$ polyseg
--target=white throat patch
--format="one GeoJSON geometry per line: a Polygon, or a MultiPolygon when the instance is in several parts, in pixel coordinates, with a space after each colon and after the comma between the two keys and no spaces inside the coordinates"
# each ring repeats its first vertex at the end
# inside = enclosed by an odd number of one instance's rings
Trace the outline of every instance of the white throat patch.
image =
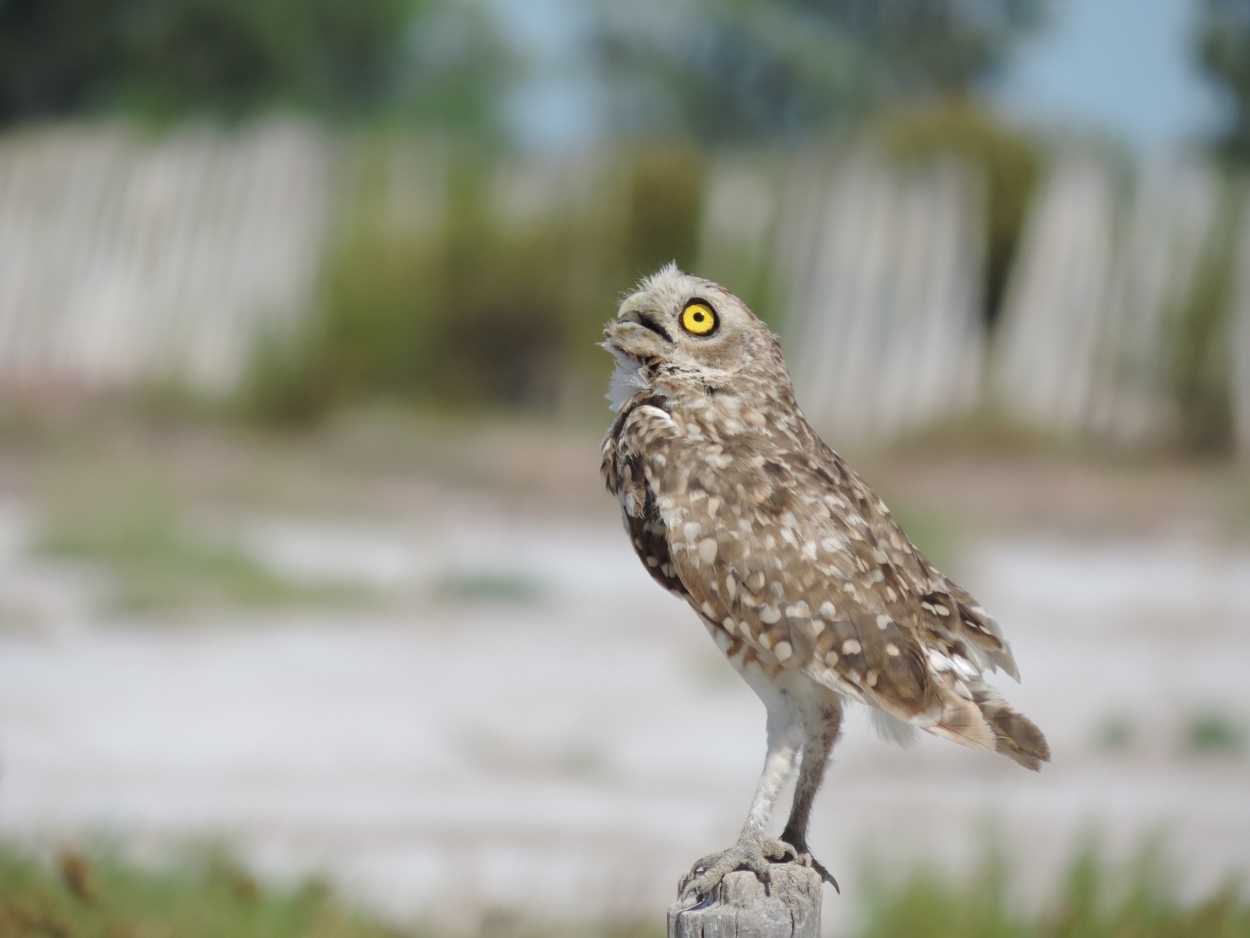
{"type": "Polygon", "coordinates": [[[608,347],[616,362],[614,371],[610,379],[608,392],[605,396],[610,403],[610,409],[617,413],[623,404],[640,391],[647,387],[646,379],[642,372],[640,362],[624,353],[608,347]]]}

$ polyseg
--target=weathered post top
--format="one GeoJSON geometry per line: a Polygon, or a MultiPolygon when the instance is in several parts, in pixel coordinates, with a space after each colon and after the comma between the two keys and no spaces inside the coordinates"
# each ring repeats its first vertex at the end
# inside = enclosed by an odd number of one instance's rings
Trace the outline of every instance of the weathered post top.
{"type": "Polygon", "coordinates": [[[751,871],[730,872],[705,900],[697,906],[686,908],[680,901],[669,908],[667,920],[667,938],[820,938],[821,877],[814,869],[791,863],[773,865],[770,869],[770,881],[766,886],[751,871]]]}

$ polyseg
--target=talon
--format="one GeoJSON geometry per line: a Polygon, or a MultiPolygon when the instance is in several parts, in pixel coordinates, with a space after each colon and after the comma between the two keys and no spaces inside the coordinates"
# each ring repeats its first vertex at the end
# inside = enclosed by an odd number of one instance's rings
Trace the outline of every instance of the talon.
{"type": "Polygon", "coordinates": [[[824,865],[819,862],[810,853],[806,855],[812,868],[821,876],[822,880],[828,883],[834,888],[836,893],[840,894],[840,887],[837,881],[824,865]]]}
{"type": "Polygon", "coordinates": [[[804,837],[787,836],[783,831],[782,842],[788,846],[794,844],[791,848],[795,853],[795,862],[800,865],[808,867],[816,871],[824,882],[829,883],[840,896],[840,887],[837,881],[824,865],[817,860],[808,848],[804,837]]]}
{"type": "Polygon", "coordinates": [[[764,884],[770,881],[770,857],[785,858],[789,846],[777,841],[768,842],[743,839],[727,850],[700,859],[682,878],[679,884],[679,898],[683,903],[692,900],[701,901],[720,883],[729,872],[743,870],[751,872],[764,884]]]}

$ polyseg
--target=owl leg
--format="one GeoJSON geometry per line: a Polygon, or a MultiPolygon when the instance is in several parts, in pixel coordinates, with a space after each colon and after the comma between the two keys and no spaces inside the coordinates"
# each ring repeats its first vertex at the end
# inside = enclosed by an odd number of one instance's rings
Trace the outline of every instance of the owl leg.
{"type": "Polygon", "coordinates": [[[787,713],[779,719],[770,710],[768,725],[768,748],[764,768],[743,830],[737,842],[727,850],[707,856],[698,861],[682,880],[679,891],[682,900],[699,900],[712,891],[729,872],[739,869],[751,870],[763,883],[768,881],[770,862],[795,859],[795,850],[786,842],[766,838],[764,832],[779,792],[792,773],[798,748],[802,740],[802,725],[787,713]]]}
{"type": "Polygon", "coordinates": [[[806,837],[815,796],[823,780],[832,748],[839,734],[842,716],[841,706],[823,709],[809,724],[808,733],[804,742],[791,814],[781,835],[781,840],[794,849],[800,862],[813,868],[840,893],[840,888],[836,880],[823,865],[813,857],[807,845],[806,837]]]}

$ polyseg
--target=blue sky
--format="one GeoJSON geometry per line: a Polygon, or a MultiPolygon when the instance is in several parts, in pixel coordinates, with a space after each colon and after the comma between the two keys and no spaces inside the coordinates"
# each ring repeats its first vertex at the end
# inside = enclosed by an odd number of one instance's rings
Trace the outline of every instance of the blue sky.
{"type": "Polygon", "coordinates": [[[1020,50],[996,98],[1004,114],[1043,124],[1099,132],[1144,149],[1167,148],[1217,131],[1224,118],[1224,110],[1215,89],[1205,83],[1193,59],[1191,40],[1194,0],[1057,0],[1053,26],[1020,50]]]}
{"type": "MultiPolygon", "coordinates": [[[[1225,113],[1216,91],[1205,83],[1193,60],[1190,37],[1195,0],[1054,0],[1054,14],[1049,27],[1020,48],[993,99],[1002,114],[1011,119],[1058,129],[1095,133],[1143,150],[1169,149],[1213,133],[1221,126],[1225,113]]],[[[577,0],[486,0],[501,17],[511,35],[539,51],[549,66],[516,95],[516,123],[538,148],[578,145],[593,138],[597,129],[594,91],[584,82],[569,82],[569,68],[577,63],[582,7],[577,0]]]]}

